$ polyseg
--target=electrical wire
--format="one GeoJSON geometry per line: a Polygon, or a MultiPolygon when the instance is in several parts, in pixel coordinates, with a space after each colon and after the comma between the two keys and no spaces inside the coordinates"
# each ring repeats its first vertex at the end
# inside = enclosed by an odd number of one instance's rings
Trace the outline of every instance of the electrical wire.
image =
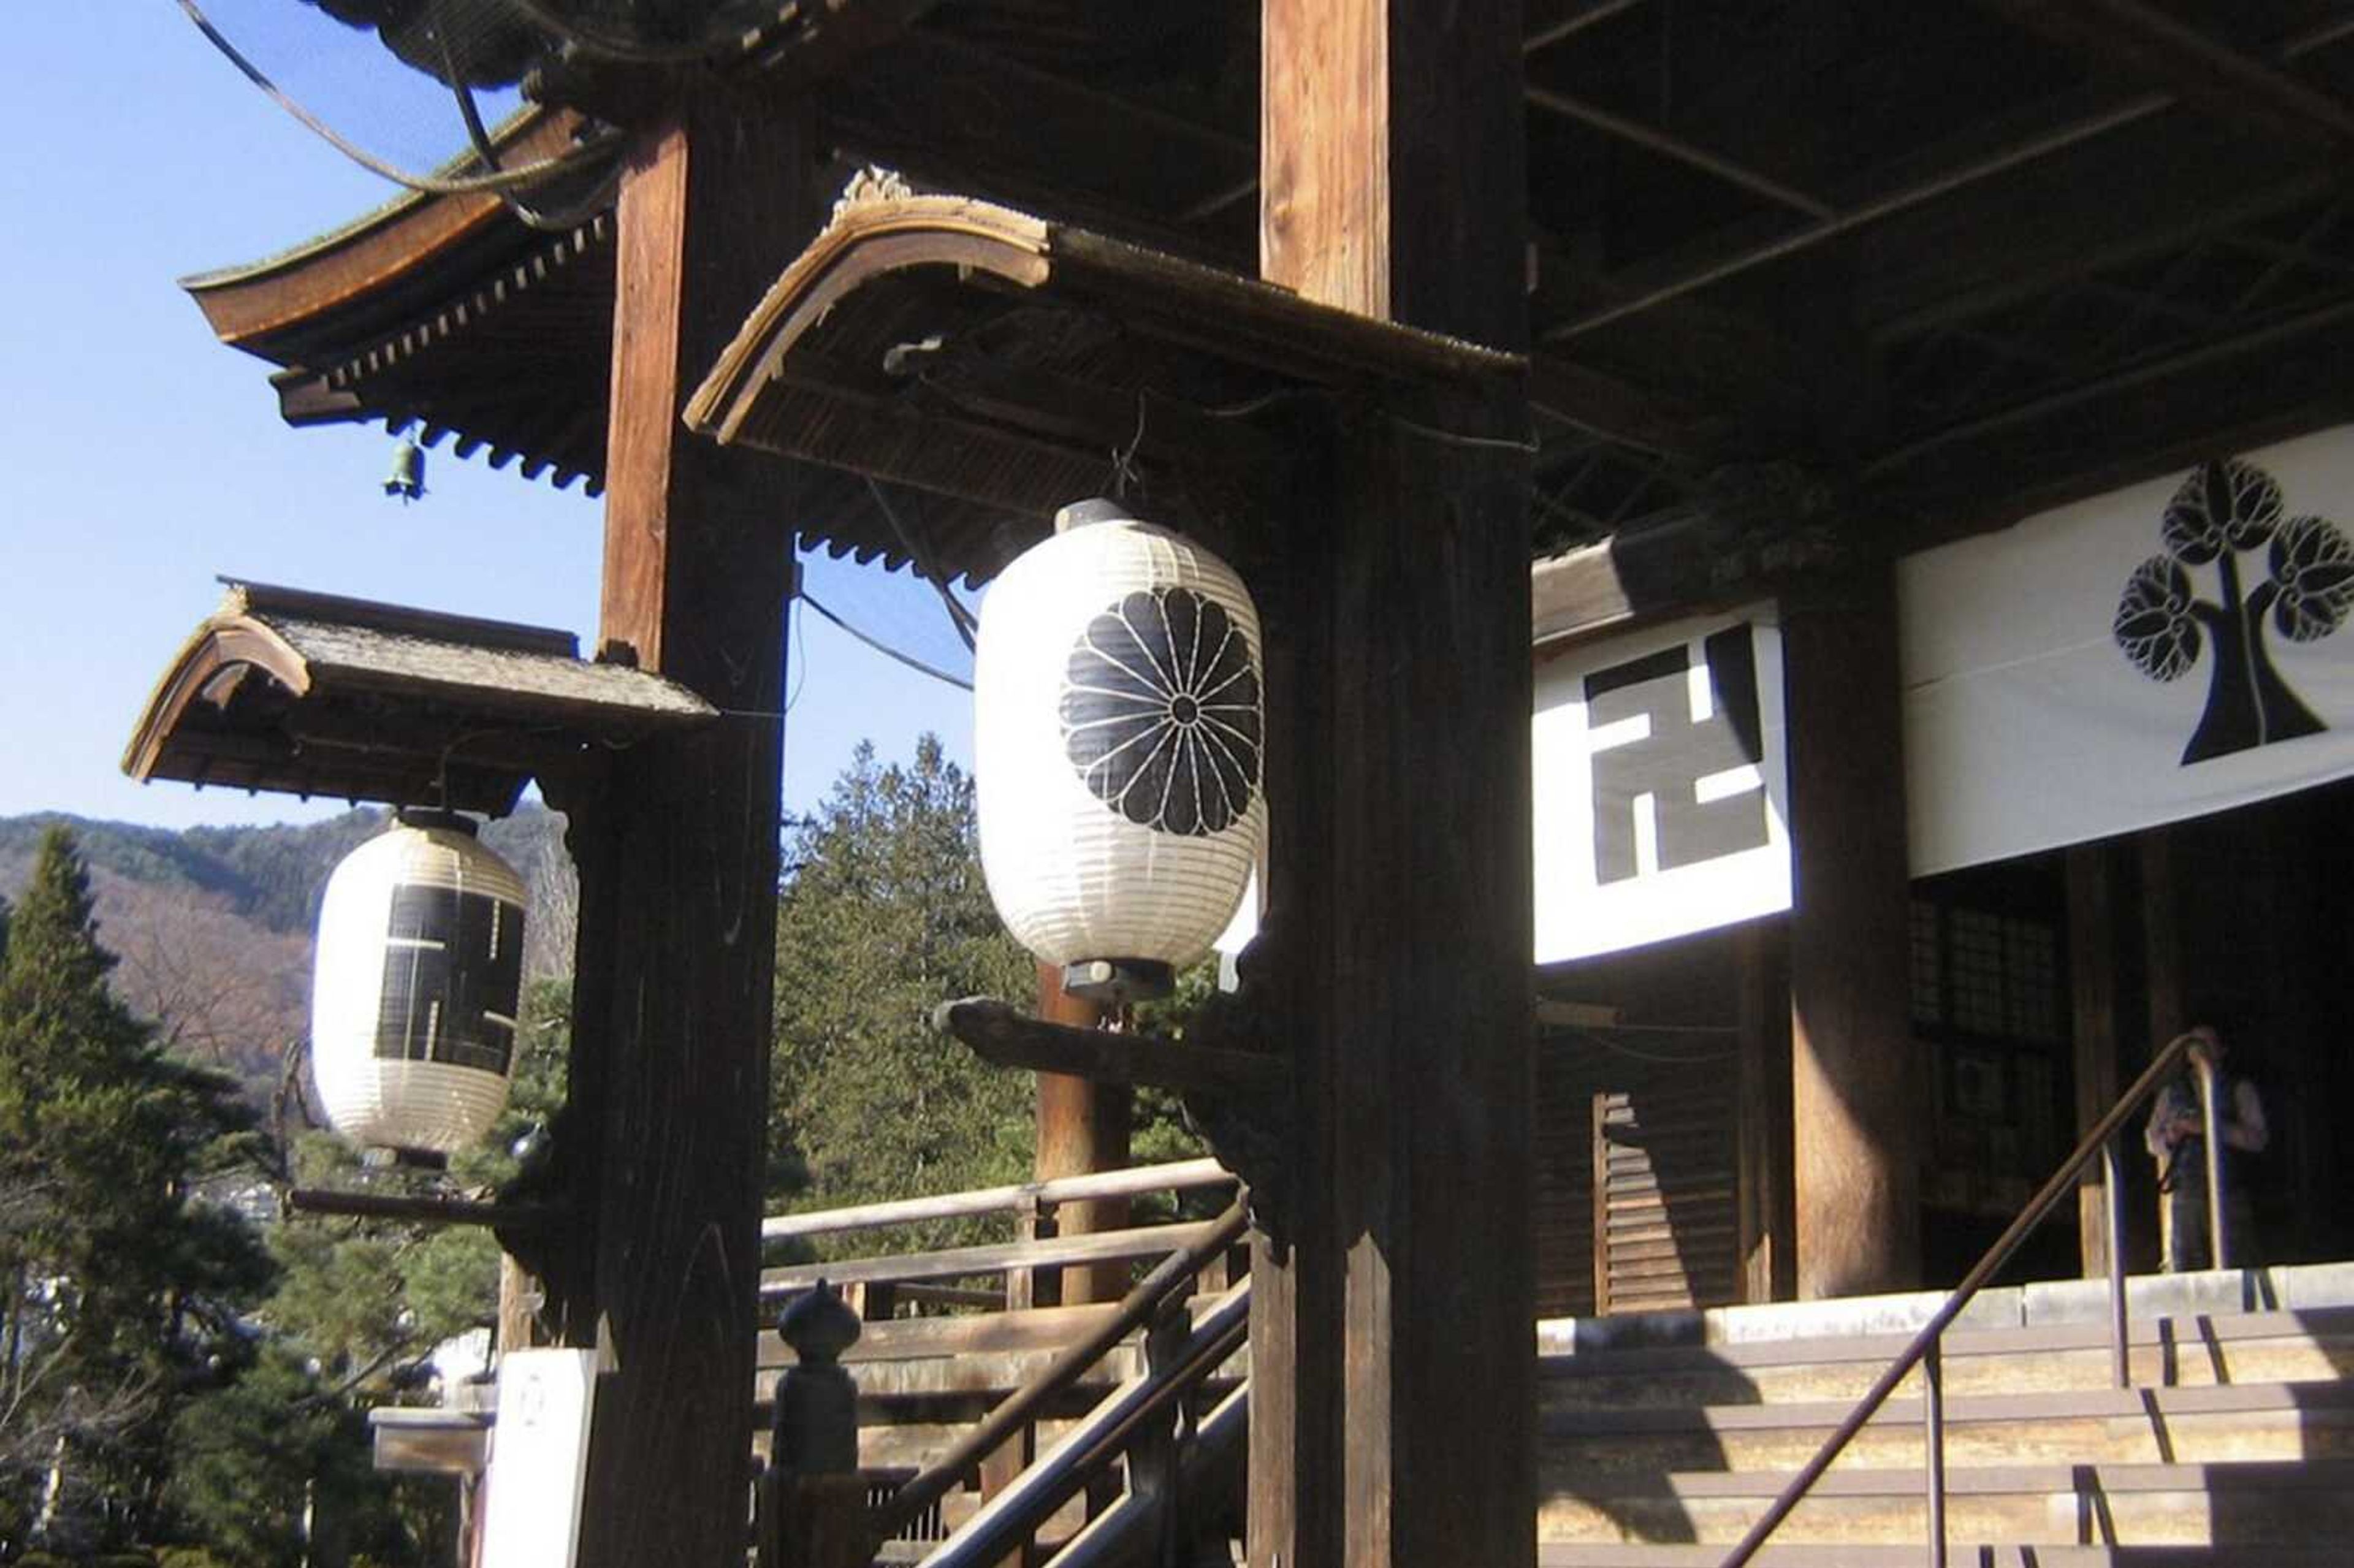
{"type": "Polygon", "coordinates": [[[904,524],[875,479],[870,475],[864,477],[867,490],[902,545],[907,549],[919,574],[932,586],[946,609],[950,620],[969,651],[975,649],[979,623],[970,609],[953,596],[920,536],[904,524]]]}
{"type": "Polygon", "coordinates": [[[375,156],[345,137],[280,89],[277,84],[217,30],[194,0],[176,0],[179,6],[208,41],[251,82],[298,122],[351,161],[394,184],[429,195],[498,194],[529,188],[556,176],[588,166],[619,143],[620,132],[607,129],[566,153],[516,168],[472,176],[433,176],[414,175],[375,156]]]}
{"type": "MultiPolygon", "coordinates": [[[[472,88],[465,82],[458,69],[445,15],[451,0],[434,0],[434,30],[445,69],[445,78],[453,91],[460,115],[478,159],[492,175],[501,172],[500,155],[481,116],[472,88]]],[[[527,227],[541,232],[567,233],[613,204],[620,172],[618,160],[585,197],[561,212],[550,212],[529,206],[512,192],[498,193],[508,210],[527,227]]]]}
{"type": "Polygon", "coordinates": [[[825,619],[855,639],[880,652],[920,673],[968,692],[974,690],[970,682],[926,663],[862,631],[828,609],[804,589],[800,596],[801,600],[825,619]]]}

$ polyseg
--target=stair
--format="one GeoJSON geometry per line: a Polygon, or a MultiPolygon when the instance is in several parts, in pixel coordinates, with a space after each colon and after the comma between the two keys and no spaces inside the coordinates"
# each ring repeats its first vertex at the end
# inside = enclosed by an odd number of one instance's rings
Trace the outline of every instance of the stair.
{"type": "MultiPolygon", "coordinates": [[[[1957,1568],[2354,1564],[2354,1265],[2161,1277],[2129,1283],[2133,1388],[2113,1388],[2105,1288],[2077,1281],[1984,1292],[1945,1339],[1947,1561],[1957,1568]]],[[[1714,1568],[1944,1299],[1928,1295],[1558,1320],[1541,1325],[1539,1562],[1564,1568],[1714,1568]]],[[[1754,1561],[1834,1568],[1925,1562],[1928,1511],[1918,1377],[1899,1390],[1754,1561]]]]}

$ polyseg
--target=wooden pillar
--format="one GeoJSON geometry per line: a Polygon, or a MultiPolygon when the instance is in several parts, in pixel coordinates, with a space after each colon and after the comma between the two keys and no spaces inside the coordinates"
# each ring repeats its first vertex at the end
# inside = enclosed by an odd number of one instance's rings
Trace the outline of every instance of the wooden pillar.
{"type": "MultiPolygon", "coordinates": [[[[2108,848],[2098,843],[2072,846],[2064,854],[2071,987],[2075,1132],[2080,1139],[2111,1108],[2120,1092],[2115,880],[2108,848]]],[[[2078,1191],[2081,1271],[2086,1278],[2105,1277],[2107,1265],[2106,1190],[2097,1163],[2078,1191]]],[[[2120,1161],[2139,1162],[2129,1134],[2120,1147],[2120,1161]]]]}
{"type": "Polygon", "coordinates": [[[567,1332],[606,1352],[594,1415],[579,1558],[582,1568],[741,1564],[747,1542],[750,1433],[776,902],[785,614],[791,576],[790,514],[779,464],[721,450],[686,434],[678,418],[684,399],[769,281],[813,231],[809,143],[794,125],[732,108],[715,91],[638,139],[620,194],[601,649],[682,681],[727,713],[714,726],[620,751],[585,824],[570,1134],[588,1202],[588,1303],[567,1303],[567,1332]]]}
{"type": "Polygon", "coordinates": [[[1790,926],[1792,1085],[1797,1294],[1806,1298],[1866,1294],[1916,1287],[1921,1272],[1918,1163],[1927,1127],[1909,1013],[1909,909],[1896,610],[1893,572],[1884,565],[1863,569],[1785,603],[1784,626],[1795,902],[1790,926]]]}
{"type": "Polygon", "coordinates": [[[1743,1301],[1754,1303],[1790,1299],[1796,1287],[1791,1190],[1792,1149],[1790,1049],[1786,925],[1780,921],[1751,921],[1734,930],[1732,942],[1737,975],[1739,1184],[1736,1206],[1743,1301]]]}
{"type": "MultiPolygon", "coordinates": [[[[1129,1085],[1098,1084],[1068,1074],[1037,1074],[1035,1173],[1040,1180],[1123,1169],[1129,1164],[1133,1098],[1129,1085]]],[[[1060,965],[1038,965],[1039,1016],[1045,1021],[1078,1027],[1095,1027],[1104,1021],[1104,1010],[1094,1002],[1068,995],[1063,989],[1060,965]]],[[[1060,1300],[1066,1304],[1117,1301],[1127,1292],[1129,1270],[1123,1263],[1066,1268],[1061,1272],[1060,1300]]],[[[1129,1214],[1129,1201],[1121,1197],[1061,1204],[1055,1217],[1058,1234],[1087,1234],[1124,1228],[1129,1214]]]]}
{"type": "MultiPolygon", "coordinates": [[[[1250,1562],[1259,1568],[1458,1563],[1524,1565],[1534,1560],[1533,1274],[1529,1213],[1532,1086],[1529,577],[1525,401],[1518,386],[1394,400],[1346,422],[1331,471],[1280,523],[1276,569],[1253,585],[1267,608],[1272,893],[1267,928],[1287,989],[1285,1038],[1298,1057],[1298,1122],[1288,1139],[1298,1192],[1287,1250],[1258,1245],[1254,1267],[1250,1562]]],[[[1263,0],[1261,271],[1312,299],[1511,348],[1524,339],[1524,183],[1518,5],[1490,0],[1263,0]]]]}

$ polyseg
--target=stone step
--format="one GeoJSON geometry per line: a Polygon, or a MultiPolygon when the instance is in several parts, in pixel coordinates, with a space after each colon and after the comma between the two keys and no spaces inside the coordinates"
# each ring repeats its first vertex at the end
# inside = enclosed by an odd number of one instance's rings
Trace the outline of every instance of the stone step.
{"type": "MultiPolygon", "coordinates": [[[[1948,1568],[2344,1568],[2354,1560],[2354,1545],[2340,1543],[2294,1545],[2044,1545],[1984,1544],[1948,1541],[1948,1568]]],[[[1717,1545],[1546,1542],[1538,1547],[1537,1568],[1719,1568],[1727,1548],[1717,1545]]],[[[1751,1561],[1758,1568],[1919,1568],[1926,1554],[1924,1541],[1901,1544],[1810,1544],[1766,1546],[1751,1561]]]]}
{"type": "MultiPolygon", "coordinates": [[[[2018,1395],[1948,1397],[1946,1407],[1946,1458],[1949,1466],[2060,1462],[2181,1463],[2354,1458],[2354,1385],[2313,1383],[2138,1390],[2092,1390],[2018,1395]]],[[[1807,1463],[1853,1406],[1841,1402],[1551,1412],[1541,1416],[1541,1474],[1549,1487],[1572,1487],[1614,1475],[1643,1470],[1794,1469],[1807,1463]]],[[[1835,1470],[1918,1467],[1925,1446],[1917,1400],[1896,1396],[1850,1442],[1835,1470]]]]}
{"type": "MultiPolygon", "coordinates": [[[[1892,1335],[1903,1340],[1942,1308],[1948,1298],[1939,1290],[1891,1295],[1543,1320],[1538,1326],[1540,1353],[1551,1357],[1630,1350],[1764,1344],[1792,1340],[1821,1341],[1892,1335]]],[[[2354,1306],[2354,1261],[2135,1277],[2127,1281],[2129,1319],[2137,1323],[2168,1318],[2309,1311],[2354,1306]]],[[[2071,1279],[1983,1289],[1960,1315],[1954,1331],[2049,1328],[2073,1324],[2105,1324],[2108,1319],[2106,1281],[2071,1279]]]]}
{"type": "MultiPolygon", "coordinates": [[[[2090,1544],[2310,1547],[2354,1540],[2354,1461],[2319,1461],[2211,1465],[2059,1465],[1983,1467],[1948,1472],[1947,1539],[2052,1546],[2090,1544]]],[[[1580,1495],[1549,1492],[1540,1498],[1536,1522],[1539,1540],[1551,1542],[1684,1542],[1731,1545],[1762,1515],[1789,1478],[1778,1472],[1618,1475],[1580,1495]]],[[[1925,1538],[1927,1509],[1919,1472],[1866,1469],[1825,1476],[1777,1532],[1782,1544],[1919,1544],[1925,1538]]]]}
{"type": "MultiPolygon", "coordinates": [[[[1910,1342],[1910,1331],[1820,1340],[1782,1340],[1593,1351],[1542,1358],[1537,1393],[1541,1414],[1585,1408],[1854,1400],[1910,1342]]],[[[2141,1320],[2129,1324],[2129,1363],[2136,1387],[2330,1382],[2354,1368],[2354,1308],[2318,1308],[2297,1311],[2211,1314],[2141,1320]]],[[[1988,1394],[2107,1388],[2112,1379],[2108,1329],[2103,1322],[1948,1330],[1944,1351],[1948,1395],[1988,1394]]],[[[1900,1397],[1918,1394],[1917,1373],[1900,1389],[1900,1397]]]]}

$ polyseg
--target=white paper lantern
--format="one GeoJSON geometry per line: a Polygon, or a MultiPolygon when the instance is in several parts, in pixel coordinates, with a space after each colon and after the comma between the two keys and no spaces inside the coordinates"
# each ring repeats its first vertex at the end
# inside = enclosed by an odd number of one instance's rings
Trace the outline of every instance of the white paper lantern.
{"type": "Polygon", "coordinates": [[[1068,967],[1105,965],[1155,979],[1202,956],[1233,916],[1264,844],[1262,642],[1257,611],[1238,576],[1215,556],[1172,531],[1131,517],[1119,503],[1096,500],[1063,509],[1055,536],[1023,554],[995,582],[986,601],[976,656],[976,770],[981,851],[990,893],[1007,928],[1040,959],[1068,967]]]}
{"type": "Polygon", "coordinates": [[[475,839],[472,823],[453,815],[413,813],[345,857],[328,880],[321,914],[312,1005],[312,1048],[315,1083],[330,1122],[344,1138],[363,1147],[443,1156],[475,1142],[495,1120],[508,1095],[519,994],[525,889],[511,867],[475,839]]]}

